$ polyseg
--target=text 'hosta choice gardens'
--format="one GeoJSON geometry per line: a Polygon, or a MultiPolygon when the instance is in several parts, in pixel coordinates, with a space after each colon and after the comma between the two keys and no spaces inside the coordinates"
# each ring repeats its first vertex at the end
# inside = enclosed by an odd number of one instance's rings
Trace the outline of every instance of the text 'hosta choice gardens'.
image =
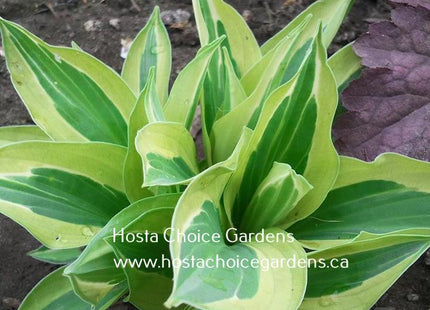
{"type": "MultiPolygon", "coordinates": [[[[0,211],[27,229],[43,246],[29,254],[34,258],[63,265],[40,282],[22,302],[21,310],[106,310],[119,300],[130,302],[139,309],[282,310],[368,310],[408,267],[430,247],[430,164],[395,153],[385,153],[368,162],[339,155],[334,147],[331,131],[335,115],[341,113],[339,95],[362,71],[361,61],[349,44],[328,59],[327,48],[353,4],[352,0],[318,0],[261,47],[241,16],[223,0],[193,0],[194,13],[202,47],[169,88],[171,69],[171,45],[157,7],[132,44],[120,75],[75,45],[71,48],[51,46],[13,22],[0,19],[0,25],[7,64],[13,84],[26,106],[36,126],[0,127],[0,211]],[[196,120],[202,125],[204,160],[197,157],[196,144],[189,130],[196,120]]],[[[429,17],[425,6],[407,7],[429,17]]]]}

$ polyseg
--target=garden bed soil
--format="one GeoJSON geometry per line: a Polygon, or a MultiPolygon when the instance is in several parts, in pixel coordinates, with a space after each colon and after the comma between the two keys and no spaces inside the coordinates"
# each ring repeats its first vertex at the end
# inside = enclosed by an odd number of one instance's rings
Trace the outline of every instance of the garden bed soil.
{"type": "MultiPolygon", "coordinates": [[[[182,9],[192,13],[191,0],[143,0],[139,1],[123,0],[0,0],[0,17],[14,21],[22,25],[51,44],[60,45],[68,45],[74,40],[81,48],[97,57],[119,72],[123,61],[120,56],[121,39],[133,38],[144,25],[154,6],[159,5],[162,11],[182,9]],[[85,23],[91,20],[96,23],[92,32],[85,29],[85,23]],[[120,19],[117,27],[111,25],[113,19],[120,19]]],[[[56,268],[52,265],[39,262],[27,256],[27,252],[38,247],[38,243],[22,228],[8,219],[0,215],[0,310],[13,310],[35,284],[48,273],[56,268]]],[[[313,1],[310,0],[274,0],[270,1],[252,0],[230,0],[229,2],[245,15],[259,42],[263,43],[313,1]]],[[[396,310],[430,310],[430,268],[423,257],[414,264],[380,300],[375,309],[396,310]]],[[[358,0],[350,15],[330,48],[328,53],[333,53],[343,45],[354,40],[357,36],[365,32],[369,23],[388,18],[390,7],[385,1],[367,0],[358,0]]],[[[32,123],[31,119],[11,84],[4,59],[0,57],[0,126],[32,123]]],[[[181,29],[169,29],[173,47],[173,73],[174,77],[193,57],[199,45],[194,22],[191,17],[191,24],[181,29]]],[[[127,306],[119,305],[119,309],[127,309],[127,306]]]]}

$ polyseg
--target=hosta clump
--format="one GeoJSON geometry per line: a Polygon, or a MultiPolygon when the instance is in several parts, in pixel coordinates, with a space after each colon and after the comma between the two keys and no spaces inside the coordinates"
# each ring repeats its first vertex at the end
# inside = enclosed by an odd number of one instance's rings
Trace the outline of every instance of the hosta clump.
{"type": "Polygon", "coordinates": [[[316,2],[260,48],[247,25],[233,8],[220,0],[194,0],[193,5],[202,47],[195,57],[180,73],[169,92],[168,87],[171,65],[171,47],[157,8],[134,42],[120,76],[81,49],[50,46],[17,25],[4,20],[0,22],[8,67],[15,87],[29,110],[37,126],[0,128],[0,211],[22,225],[42,243],[43,247],[30,254],[36,258],[65,265],[41,281],[23,302],[20,309],[106,309],[123,297],[140,309],[190,308],[203,309],[369,309],[390,286],[430,245],[430,164],[395,154],[382,154],[372,164],[337,155],[331,137],[331,127],[338,104],[338,94],[361,70],[360,60],[349,45],[327,60],[326,50],[353,2],[348,0],[316,2]],[[204,161],[198,161],[190,130],[199,104],[205,154],[204,161]],[[217,240],[185,242],[182,238],[173,238],[170,243],[162,237],[167,229],[187,235],[223,236],[217,240]],[[132,236],[145,232],[159,236],[158,240],[118,242],[113,231],[132,236]],[[135,266],[116,264],[121,259],[163,259],[177,263],[135,266]],[[263,233],[274,238],[233,243],[226,232],[235,232],[247,236],[263,233]],[[185,265],[194,258],[209,262],[214,260],[243,262],[233,266],[185,265]],[[330,266],[333,261],[347,261],[347,268],[323,268],[319,265],[308,265],[307,260],[330,266]],[[279,262],[292,261],[304,263],[285,266],[279,262]],[[257,262],[250,267],[242,263],[257,262]]]}

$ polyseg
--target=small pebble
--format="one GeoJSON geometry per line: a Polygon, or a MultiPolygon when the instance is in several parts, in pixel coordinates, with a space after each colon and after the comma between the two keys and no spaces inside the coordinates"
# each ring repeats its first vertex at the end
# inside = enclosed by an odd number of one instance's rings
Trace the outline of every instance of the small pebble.
{"type": "Polygon", "coordinates": [[[120,30],[120,19],[116,18],[111,19],[109,21],[109,25],[115,29],[118,30],[120,30]]]}
{"type": "Polygon", "coordinates": [[[133,39],[129,38],[125,38],[127,39],[121,39],[121,52],[120,54],[121,58],[126,59],[127,56],[131,46],[133,42],[133,39]]]}
{"type": "Polygon", "coordinates": [[[3,298],[2,301],[1,305],[7,310],[13,310],[18,309],[20,305],[20,301],[18,299],[10,297],[5,297],[7,298],[3,298]]]}
{"type": "Polygon", "coordinates": [[[101,29],[102,25],[102,22],[98,20],[89,20],[84,23],[84,27],[87,32],[93,32],[101,29]]]}
{"type": "Polygon", "coordinates": [[[164,11],[161,13],[161,17],[163,21],[164,24],[168,26],[177,25],[184,25],[188,24],[191,17],[191,13],[185,10],[181,9],[176,9],[178,10],[170,10],[164,11]]]}
{"type": "Polygon", "coordinates": [[[420,299],[419,295],[414,293],[411,293],[407,295],[407,300],[411,302],[415,302],[419,300],[420,299]]]}
{"type": "Polygon", "coordinates": [[[0,46],[0,57],[5,57],[5,54],[2,46],[0,46]]]}
{"type": "Polygon", "coordinates": [[[283,3],[283,7],[286,8],[289,6],[290,6],[294,5],[296,1],[294,0],[287,0],[283,3]]]}
{"type": "Polygon", "coordinates": [[[251,10],[245,9],[242,13],[242,15],[246,22],[247,20],[247,22],[250,21],[252,18],[253,14],[251,10]]]}

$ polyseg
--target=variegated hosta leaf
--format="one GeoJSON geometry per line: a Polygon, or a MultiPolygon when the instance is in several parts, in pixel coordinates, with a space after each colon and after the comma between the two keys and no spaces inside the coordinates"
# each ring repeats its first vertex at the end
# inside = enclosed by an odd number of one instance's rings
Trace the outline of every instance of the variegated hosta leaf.
{"type": "Polygon", "coordinates": [[[166,104],[164,107],[164,114],[167,121],[179,122],[184,124],[186,128],[190,128],[192,123],[205,77],[208,65],[213,55],[225,38],[225,35],[200,49],[196,56],[179,74],[172,88],[170,95],[166,104]]]}
{"type": "Polygon", "coordinates": [[[65,264],[73,262],[82,252],[79,248],[63,249],[52,249],[42,246],[37,249],[26,254],[40,261],[47,262],[53,264],[65,264]]]}
{"type": "Polygon", "coordinates": [[[306,28],[308,20],[305,20],[287,37],[281,42],[273,52],[262,59],[242,80],[245,91],[248,91],[249,97],[241,103],[229,113],[215,122],[211,136],[211,141],[214,152],[213,157],[215,163],[226,159],[231,153],[239,138],[242,128],[246,126],[253,128],[258,118],[263,104],[266,98],[270,95],[272,91],[288,81],[298,72],[306,57],[310,52],[310,44],[317,34],[317,29],[306,28]]]}
{"type": "Polygon", "coordinates": [[[250,205],[246,210],[241,225],[241,230],[246,232],[259,231],[264,228],[271,227],[278,227],[282,229],[285,224],[284,221],[287,215],[300,200],[305,195],[312,189],[312,185],[309,184],[305,178],[298,174],[287,164],[274,162],[273,166],[266,177],[259,186],[253,196],[250,205]]]}
{"type": "Polygon", "coordinates": [[[290,80],[297,72],[309,52],[310,46],[312,42],[316,37],[318,33],[318,25],[311,24],[312,16],[307,16],[284,38],[267,54],[258,62],[242,77],[241,82],[247,94],[250,95],[258,89],[259,92],[266,93],[266,97],[275,89],[282,84],[290,80]]]}
{"type": "Polygon", "coordinates": [[[239,226],[243,220],[243,216],[251,201],[253,194],[269,172],[274,162],[287,163],[299,174],[303,175],[314,188],[297,205],[289,214],[283,223],[290,224],[312,213],[324,199],[336,179],[339,164],[339,160],[331,139],[331,126],[337,102],[337,93],[335,81],[327,64],[325,50],[320,37],[312,43],[312,51],[298,73],[292,80],[276,90],[268,99],[265,104],[248,147],[246,158],[241,162],[226,191],[225,200],[227,208],[234,208],[226,212],[232,216],[232,222],[239,226]]]}
{"type": "Polygon", "coordinates": [[[430,163],[416,160],[396,154],[386,154],[379,156],[372,164],[348,157],[341,157],[340,172],[336,183],[324,202],[312,215],[289,228],[300,241],[310,248],[324,248],[339,244],[347,243],[364,231],[377,234],[382,234],[399,231],[418,229],[430,229],[430,171],[430,163]]]}
{"type": "Polygon", "coordinates": [[[226,47],[222,47],[222,49],[217,50],[209,65],[207,75],[204,83],[203,94],[201,103],[202,109],[202,127],[206,134],[206,136],[209,136],[214,122],[229,112],[245,100],[247,96],[234,69],[231,57],[226,47]]]}
{"type": "MultiPolygon", "coordinates": [[[[242,83],[248,94],[252,92],[258,84],[259,78],[270,62],[278,57],[275,52],[284,41],[300,28],[300,35],[295,45],[297,46],[293,50],[294,59],[288,67],[284,81],[286,81],[295,74],[302,60],[306,54],[307,47],[315,36],[317,29],[321,26],[323,30],[322,37],[323,45],[327,48],[335,35],[354,0],[341,0],[337,1],[325,0],[319,0],[302,13],[276,36],[267,42],[262,48],[264,55],[262,59],[255,66],[251,68],[243,78],[242,83]]],[[[354,68],[355,63],[348,63],[347,66],[354,68]]],[[[350,69],[344,69],[347,73],[350,69]]]]}
{"type": "Polygon", "coordinates": [[[226,39],[223,45],[227,47],[231,56],[236,69],[236,73],[240,76],[246,72],[249,68],[261,58],[261,53],[257,42],[252,32],[242,17],[233,7],[221,0],[193,0],[193,6],[202,47],[223,35],[226,35],[226,39]]]}
{"type": "Polygon", "coordinates": [[[6,126],[4,127],[0,127],[0,147],[10,144],[18,142],[27,141],[49,141],[52,139],[37,126],[6,126]]]}
{"type": "MultiPolygon", "coordinates": [[[[208,71],[204,83],[202,103],[202,114],[203,118],[202,127],[208,137],[216,120],[231,110],[232,106],[231,100],[240,100],[237,104],[244,100],[246,96],[239,82],[239,77],[248,70],[251,65],[261,58],[260,50],[252,33],[243,19],[231,6],[220,0],[214,0],[206,1],[196,0],[193,1],[196,18],[201,40],[203,46],[225,34],[226,38],[222,43],[223,48],[216,51],[208,67],[208,71]],[[235,57],[236,55],[241,63],[241,68],[238,64],[235,57]],[[232,50],[231,39],[233,42],[235,53],[232,50]],[[228,24],[228,32],[225,28],[224,24],[228,24]],[[242,31],[238,31],[238,27],[243,28],[242,31]]],[[[206,145],[206,149],[210,150],[210,145],[206,145]]],[[[205,139],[206,144],[210,139],[205,139]]]]}
{"type": "Polygon", "coordinates": [[[295,75],[308,53],[310,44],[315,37],[320,26],[323,28],[322,40],[326,47],[331,42],[353,0],[328,1],[323,0],[316,3],[298,17],[278,35],[264,45],[262,49],[264,55],[243,77],[241,81],[244,88],[249,96],[247,100],[229,115],[222,119],[215,125],[213,138],[218,145],[214,148],[221,155],[215,154],[214,158],[224,159],[231,151],[238,138],[237,132],[240,132],[240,128],[247,125],[253,128],[258,118],[262,103],[273,90],[286,82],[295,75]],[[226,134],[224,128],[230,128],[226,134]],[[339,12],[333,15],[333,11],[339,12]]]}
{"type": "Polygon", "coordinates": [[[235,73],[233,64],[229,53],[227,48],[223,46],[222,50],[223,62],[225,68],[224,73],[224,88],[225,93],[223,97],[223,101],[222,108],[223,106],[223,111],[222,115],[226,114],[237,106],[245,100],[247,96],[243,88],[239,79],[235,73]]]}
{"type": "Polygon", "coordinates": [[[144,179],[143,186],[147,187],[152,186],[168,186],[188,183],[199,172],[194,141],[190,133],[185,128],[183,124],[167,122],[158,122],[146,125],[143,129],[138,132],[136,139],[136,148],[140,155],[143,161],[144,179]]]}
{"type": "Polygon", "coordinates": [[[145,219],[145,214],[150,213],[154,210],[162,208],[174,208],[180,196],[179,194],[170,194],[151,197],[136,202],[113,217],[109,222],[91,241],[85,249],[80,257],[65,270],[65,275],[69,277],[76,293],[84,300],[92,304],[97,304],[107,296],[113,290],[124,285],[127,281],[126,275],[122,269],[116,268],[114,261],[116,256],[113,250],[105,240],[113,235],[113,231],[119,232],[130,223],[138,218],[145,219]]]}
{"type": "Polygon", "coordinates": [[[152,192],[142,186],[144,178],[142,160],[136,148],[135,142],[138,131],[143,127],[149,123],[164,120],[164,117],[161,104],[158,97],[156,89],[155,70],[153,66],[150,70],[148,78],[148,82],[138,98],[130,118],[128,130],[128,149],[126,159],[124,165],[124,184],[128,199],[132,202],[138,201],[138,200],[152,195],[152,192]]]}
{"type": "Polygon", "coordinates": [[[91,310],[91,305],[86,303],[74,294],[73,290],[68,280],[62,275],[65,267],[57,269],[39,282],[26,297],[22,303],[19,309],[24,310],[37,310],[60,309],[91,310]]]}
{"type": "Polygon", "coordinates": [[[383,236],[367,236],[363,238],[359,238],[354,242],[337,247],[311,253],[307,257],[312,260],[320,260],[328,266],[334,262],[339,267],[342,260],[347,263],[347,268],[321,268],[309,268],[308,284],[305,299],[299,310],[318,310],[322,309],[339,310],[349,309],[354,310],[368,310],[381,296],[430,246],[430,234],[420,236],[394,235],[383,236]]]}
{"type": "Polygon", "coordinates": [[[126,285],[119,287],[110,294],[97,305],[93,306],[83,301],[76,295],[74,293],[69,281],[63,275],[64,267],[58,269],[40,281],[25,298],[19,309],[22,310],[49,310],[53,309],[82,310],[104,310],[109,308],[113,304],[126,292],[126,285]]]}
{"type": "Polygon", "coordinates": [[[9,217],[24,227],[48,248],[71,248],[86,245],[100,228],[104,226],[114,215],[128,205],[128,200],[123,192],[122,173],[122,166],[125,156],[125,148],[113,145],[101,143],[65,143],[43,142],[24,142],[6,146],[0,149],[0,212],[9,217]]]}
{"type": "Polygon", "coordinates": [[[156,84],[155,67],[151,67],[149,74],[147,83],[139,98],[138,97],[139,104],[143,104],[145,107],[145,111],[147,119],[149,123],[164,121],[165,119],[163,111],[163,107],[160,101],[157,91],[156,84]]]}
{"type": "Polygon", "coordinates": [[[45,43],[16,24],[0,19],[0,24],[8,67],[14,85],[26,105],[36,124],[55,140],[60,141],[97,141],[108,142],[121,145],[127,145],[127,122],[135,100],[135,96],[125,83],[115,72],[93,57],[81,51],[72,48],[54,47],[45,43]]]}
{"type": "MultiPolygon", "coordinates": [[[[216,268],[195,267],[191,269],[181,268],[175,270],[174,287],[171,297],[166,303],[168,307],[177,306],[183,303],[202,309],[246,309],[257,307],[263,309],[296,309],[300,303],[306,286],[306,269],[273,268],[263,271],[262,267],[254,268],[244,268],[240,266],[236,266],[230,269],[220,266],[216,268]]],[[[200,234],[216,235],[223,236],[225,232],[221,226],[220,219],[222,212],[219,205],[223,189],[231,173],[225,167],[214,167],[197,178],[189,186],[178,204],[173,222],[173,228],[185,233],[185,235],[200,234]]],[[[209,243],[202,242],[190,243],[177,241],[172,243],[171,250],[173,259],[181,259],[184,263],[193,259],[210,261],[235,259],[246,261],[280,260],[293,257],[302,258],[306,257],[304,251],[297,242],[288,244],[282,243],[259,243],[255,241],[230,246],[226,245],[222,236],[221,241],[209,243]]],[[[276,229],[269,229],[267,233],[286,233],[276,229]]]]}
{"type": "Polygon", "coordinates": [[[335,36],[344,19],[354,2],[354,0],[319,0],[310,6],[298,16],[276,35],[269,40],[262,46],[261,50],[264,55],[268,53],[299,24],[310,15],[312,15],[311,23],[310,27],[316,28],[320,22],[322,22],[323,32],[323,42],[324,46],[328,47],[335,36]]]}
{"type": "MultiPolygon", "coordinates": [[[[196,234],[200,236],[207,234],[210,238],[220,236],[219,241],[205,242],[188,242],[176,237],[171,244],[171,253],[173,261],[180,261],[182,265],[175,264],[174,269],[174,286],[172,294],[166,303],[167,308],[185,303],[200,309],[248,309],[252,308],[265,309],[297,309],[302,299],[306,285],[306,269],[294,268],[276,268],[270,265],[265,271],[261,265],[251,267],[235,266],[231,268],[223,268],[222,264],[218,265],[206,266],[204,262],[214,262],[217,258],[222,261],[233,260],[262,262],[266,260],[280,260],[295,257],[302,260],[305,256],[305,252],[297,242],[289,243],[267,242],[259,243],[254,240],[246,243],[240,243],[229,246],[225,244],[226,224],[220,203],[224,189],[236,164],[237,158],[242,147],[248,141],[249,137],[245,132],[244,139],[230,160],[213,166],[194,179],[181,197],[175,211],[172,227],[186,236],[196,234]],[[198,265],[185,267],[192,259],[202,261],[203,267],[198,265]]],[[[276,229],[269,229],[267,233],[287,235],[283,231],[276,229]]]]}
{"type": "Polygon", "coordinates": [[[209,65],[208,72],[204,84],[203,94],[201,102],[202,112],[202,128],[206,160],[210,166],[212,163],[212,147],[210,139],[213,124],[220,118],[227,114],[246,99],[246,94],[235,72],[233,64],[227,48],[223,46],[222,50],[216,52],[209,65]]]}
{"type": "Polygon", "coordinates": [[[117,260],[121,259],[123,263],[129,260],[137,263],[133,266],[126,264],[120,267],[126,275],[128,283],[129,291],[128,301],[140,309],[162,310],[166,308],[162,305],[168,298],[172,288],[172,268],[164,262],[170,259],[168,236],[164,236],[167,227],[170,227],[174,206],[165,207],[161,205],[159,208],[151,209],[144,213],[124,228],[124,234],[141,234],[148,231],[148,239],[143,242],[119,242],[122,240],[113,240],[113,236],[105,239],[113,249],[116,255],[117,260]]]}
{"type": "MultiPolygon", "coordinates": [[[[223,35],[227,36],[222,43],[222,49],[218,49],[215,53],[208,66],[206,78],[204,82],[203,94],[201,102],[202,110],[202,126],[206,158],[208,163],[212,164],[212,146],[210,138],[214,123],[246,98],[243,88],[240,84],[239,79],[251,66],[261,58],[261,52],[253,34],[246,23],[234,8],[221,0],[194,0],[193,5],[202,46],[203,46],[223,35]]],[[[241,127],[236,134],[240,135],[241,127]]]]}
{"type": "Polygon", "coordinates": [[[122,76],[137,96],[143,90],[148,80],[150,67],[155,67],[156,90],[161,102],[164,104],[167,100],[171,66],[171,46],[167,31],[164,26],[160,16],[160,9],[156,6],[151,16],[146,25],[137,36],[133,42],[123,66],[122,76]]]}

